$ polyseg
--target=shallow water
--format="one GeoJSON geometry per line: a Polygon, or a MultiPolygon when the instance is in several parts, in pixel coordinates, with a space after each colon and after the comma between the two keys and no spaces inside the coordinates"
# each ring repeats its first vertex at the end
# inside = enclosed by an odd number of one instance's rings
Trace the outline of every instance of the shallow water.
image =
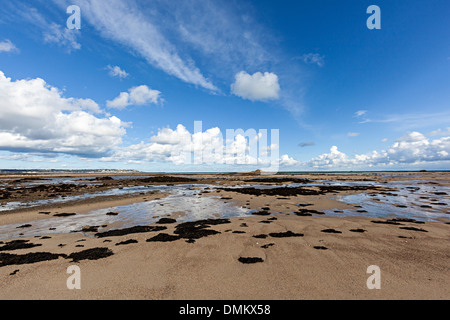
{"type": "Polygon", "coordinates": [[[162,186],[140,186],[130,187],[116,188],[108,190],[89,193],[79,195],[69,196],[62,196],[54,198],[27,202],[9,202],[0,206],[0,212],[4,211],[47,205],[67,202],[72,201],[76,201],[88,199],[97,197],[102,196],[114,196],[125,195],[144,192],[155,190],[163,190],[169,187],[164,185],[162,186]]]}
{"type": "MultiPolygon", "coordinates": [[[[0,206],[1,211],[54,203],[62,203],[74,200],[80,200],[102,196],[114,196],[153,191],[170,192],[168,196],[162,199],[122,206],[96,210],[88,213],[67,217],[51,217],[39,221],[29,222],[32,226],[28,228],[17,228],[22,225],[8,225],[0,226],[0,239],[37,236],[61,233],[77,232],[86,226],[114,225],[114,229],[143,225],[153,224],[163,217],[173,217],[179,222],[191,221],[212,218],[225,218],[245,216],[252,214],[252,210],[236,206],[232,203],[224,201],[217,196],[200,196],[201,191],[214,190],[217,186],[201,184],[182,184],[176,185],[141,186],[116,188],[105,191],[89,193],[76,196],[62,197],[36,201],[27,203],[13,202],[0,206]],[[109,212],[120,213],[116,216],[105,215],[109,212]]],[[[306,187],[321,185],[350,186],[372,185],[392,188],[396,190],[383,194],[368,191],[356,194],[336,196],[337,200],[359,207],[338,212],[331,210],[324,211],[327,215],[340,217],[347,216],[384,217],[392,216],[412,218],[427,221],[443,218],[449,218],[450,188],[445,186],[439,186],[419,180],[392,181],[388,184],[364,181],[358,182],[349,182],[326,180],[322,180],[307,184],[289,184],[275,185],[249,184],[227,187],[234,188],[253,187],[257,188],[306,187]],[[435,192],[444,192],[444,195],[436,195],[435,192]],[[357,212],[363,210],[368,212],[357,212]],[[425,208],[420,206],[430,206],[425,208]]],[[[111,227],[99,228],[99,232],[104,231],[111,227]]]]}
{"type": "MultiPolygon", "coordinates": [[[[0,239],[7,239],[23,237],[29,237],[54,234],[76,232],[80,231],[84,226],[98,226],[114,224],[114,229],[119,228],[126,228],[134,226],[153,224],[163,217],[169,217],[176,218],[178,222],[192,221],[213,218],[220,218],[243,217],[251,214],[251,210],[236,206],[229,202],[225,202],[217,196],[200,197],[199,193],[209,186],[197,186],[193,190],[191,185],[185,186],[157,186],[163,191],[171,191],[170,195],[162,199],[128,205],[95,210],[85,214],[78,214],[74,216],[64,217],[56,217],[30,222],[32,226],[27,228],[17,228],[21,226],[20,224],[0,226],[0,239]],[[119,213],[115,216],[107,215],[108,212],[119,213]]],[[[101,232],[110,229],[108,227],[97,229],[101,232]]]]}
{"type": "Polygon", "coordinates": [[[449,207],[450,201],[450,188],[445,186],[438,186],[430,184],[424,184],[423,181],[418,180],[416,181],[396,181],[387,185],[398,190],[382,194],[369,192],[342,196],[337,196],[336,199],[343,202],[361,207],[362,208],[347,209],[342,212],[335,212],[332,210],[326,210],[325,213],[334,216],[355,216],[378,217],[387,217],[392,216],[408,218],[412,218],[423,221],[433,221],[442,218],[449,218],[450,211],[449,207]],[[443,192],[447,195],[435,195],[436,192],[443,192]],[[359,210],[364,210],[368,212],[356,212],[359,210]]]}

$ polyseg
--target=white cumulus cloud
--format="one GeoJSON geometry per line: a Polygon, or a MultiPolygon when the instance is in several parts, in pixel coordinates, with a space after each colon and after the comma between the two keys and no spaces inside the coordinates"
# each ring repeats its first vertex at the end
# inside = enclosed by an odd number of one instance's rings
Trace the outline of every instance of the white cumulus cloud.
{"type": "Polygon", "coordinates": [[[244,71],[241,71],[235,75],[235,82],[231,86],[231,93],[239,97],[253,101],[264,101],[276,99],[279,99],[280,92],[280,88],[278,76],[276,74],[267,72],[263,73],[257,72],[251,75],[244,71]]]}
{"type": "Polygon", "coordinates": [[[122,143],[122,137],[125,133],[126,124],[116,117],[100,118],[93,114],[102,112],[97,103],[90,99],[65,98],[60,90],[47,84],[43,79],[38,78],[34,79],[13,81],[0,71],[0,150],[22,152],[61,153],[89,156],[103,156],[122,143]]]}
{"type": "Polygon", "coordinates": [[[120,110],[132,105],[136,105],[138,106],[150,104],[158,104],[161,100],[161,92],[159,91],[150,89],[149,87],[145,85],[135,87],[131,88],[128,92],[121,92],[120,95],[111,101],[107,101],[107,107],[112,108],[118,109],[120,110]]]}
{"type": "Polygon", "coordinates": [[[411,132],[396,140],[388,149],[379,151],[375,150],[365,154],[358,154],[351,158],[346,154],[338,150],[337,145],[331,148],[329,153],[323,154],[308,161],[303,163],[304,166],[325,169],[336,169],[343,168],[347,169],[356,168],[380,167],[391,166],[400,166],[404,165],[408,166],[429,163],[448,163],[450,160],[450,136],[446,136],[431,140],[423,134],[419,132],[411,132]]]}
{"type": "Polygon", "coordinates": [[[112,66],[108,65],[107,68],[109,71],[109,75],[112,77],[118,77],[122,79],[125,78],[127,78],[129,75],[126,71],[122,69],[118,66],[112,66]]]}

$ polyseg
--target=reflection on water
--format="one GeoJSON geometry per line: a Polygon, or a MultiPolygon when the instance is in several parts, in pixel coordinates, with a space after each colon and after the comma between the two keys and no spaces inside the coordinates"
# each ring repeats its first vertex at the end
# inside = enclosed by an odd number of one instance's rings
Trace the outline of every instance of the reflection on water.
{"type": "MultiPolygon", "coordinates": [[[[143,225],[153,224],[161,218],[170,216],[180,222],[214,218],[224,218],[246,216],[251,214],[251,210],[236,206],[230,202],[226,202],[216,196],[200,196],[201,192],[214,190],[217,186],[202,184],[141,186],[117,188],[99,192],[88,193],[81,195],[55,198],[26,203],[12,202],[0,206],[1,211],[54,203],[61,203],[74,200],[80,200],[102,196],[116,196],[153,191],[168,192],[168,196],[162,199],[111,208],[95,210],[85,214],[79,214],[67,217],[51,217],[42,220],[30,222],[31,227],[21,228],[21,225],[8,225],[0,226],[0,239],[6,239],[37,236],[50,234],[78,232],[85,226],[100,226],[98,231],[104,231],[110,228],[122,228],[143,225]],[[108,211],[118,213],[117,215],[107,215],[108,211]]],[[[305,184],[284,184],[280,187],[313,187],[318,185],[353,186],[363,185],[388,186],[395,191],[381,193],[367,192],[349,195],[340,195],[335,199],[355,206],[355,209],[348,209],[338,212],[331,210],[324,211],[330,216],[355,216],[378,217],[394,216],[412,218],[419,220],[433,220],[449,217],[450,188],[446,186],[439,186],[430,181],[426,182],[420,180],[398,181],[392,181],[388,184],[381,184],[377,182],[341,182],[323,180],[305,184]]],[[[228,188],[254,187],[259,188],[279,188],[279,185],[245,184],[228,188]]]]}
{"type": "Polygon", "coordinates": [[[410,218],[425,221],[430,221],[442,218],[449,218],[450,188],[445,186],[438,186],[431,184],[424,184],[421,180],[416,181],[397,181],[388,185],[398,190],[385,193],[364,193],[340,196],[335,199],[343,202],[357,206],[359,209],[348,209],[338,213],[331,210],[324,211],[329,215],[338,216],[356,216],[379,217],[385,217],[392,216],[410,218]],[[357,212],[359,211],[368,211],[366,212],[357,212]]]}
{"type": "Polygon", "coordinates": [[[5,211],[38,206],[54,204],[67,202],[72,201],[76,201],[88,199],[97,197],[102,196],[115,196],[126,195],[156,190],[163,190],[168,188],[168,186],[140,186],[117,188],[101,191],[71,196],[60,196],[55,198],[25,202],[10,202],[0,205],[0,212],[5,211]]]}
{"type": "MultiPolygon", "coordinates": [[[[195,189],[185,186],[162,186],[154,187],[162,191],[171,191],[170,195],[162,199],[128,205],[96,210],[85,214],[80,214],[73,216],[57,218],[52,218],[31,222],[31,227],[24,228],[20,228],[20,225],[10,225],[0,226],[0,239],[8,239],[22,237],[28,237],[60,233],[79,232],[84,226],[101,226],[114,224],[115,228],[123,228],[135,226],[152,224],[158,221],[160,218],[170,216],[177,219],[178,222],[191,221],[212,218],[224,218],[237,217],[249,215],[251,211],[242,207],[238,207],[229,202],[225,202],[216,196],[202,197],[198,194],[207,188],[213,186],[201,185],[197,185],[195,189]],[[107,215],[108,212],[119,213],[115,216],[107,215]]],[[[99,231],[107,230],[108,227],[103,228],[99,227],[99,231]]]]}

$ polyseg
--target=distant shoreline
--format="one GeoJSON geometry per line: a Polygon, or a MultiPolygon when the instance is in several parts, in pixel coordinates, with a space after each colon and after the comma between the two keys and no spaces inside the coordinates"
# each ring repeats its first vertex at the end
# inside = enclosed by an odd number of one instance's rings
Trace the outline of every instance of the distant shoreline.
{"type": "MultiPolygon", "coordinates": [[[[108,169],[80,170],[76,169],[72,170],[46,169],[31,169],[27,170],[15,169],[0,169],[0,175],[23,174],[113,174],[120,174],[118,175],[127,174],[141,174],[145,175],[152,174],[156,174],[181,175],[179,174],[187,175],[210,174],[246,174],[249,172],[216,171],[218,172],[151,172],[132,170],[108,169]]],[[[348,171],[280,171],[274,174],[328,174],[371,173],[425,173],[429,172],[433,173],[446,172],[450,172],[450,170],[441,169],[443,170],[392,170],[370,171],[354,171],[356,170],[348,171]]]]}

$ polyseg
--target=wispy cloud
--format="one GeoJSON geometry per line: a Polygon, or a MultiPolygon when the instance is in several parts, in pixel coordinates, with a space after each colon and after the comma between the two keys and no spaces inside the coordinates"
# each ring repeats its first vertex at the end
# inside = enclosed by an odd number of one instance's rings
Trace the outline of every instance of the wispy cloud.
{"type": "Polygon", "coordinates": [[[44,41],[48,43],[53,43],[66,48],[69,53],[73,50],[77,50],[81,49],[81,45],[78,41],[77,38],[80,33],[80,30],[70,30],[63,26],[59,25],[55,23],[52,23],[46,26],[43,36],[44,36],[44,41]]]}
{"type": "Polygon", "coordinates": [[[30,5],[26,2],[15,1],[6,4],[3,9],[3,13],[8,21],[15,23],[24,22],[33,26],[30,33],[37,33],[44,43],[56,44],[57,45],[64,48],[69,54],[74,50],[81,50],[81,45],[78,40],[78,38],[81,34],[79,30],[69,30],[65,26],[56,23],[42,14],[35,8],[30,5]]]}
{"type": "Polygon", "coordinates": [[[11,52],[18,51],[17,47],[9,40],[7,39],[1,42],[0,43],[0,53],[3,52],[11,52]]]}
{"type": "Polygon", "coordinates": [[[323,67],[325,64],[325,56],[321,55],[318,53],[310,53],[294,58],[300,60],[307,64],[314,64],[320,67],[323,67]]]}
{"type": "Polygon", "coordinates": [[[359,123],[361,124],[371,122],[371,120],[366,116],[368,112],[367,110],[359,110],[355,112],[354,116],[359,119],[359,123]]]}
{"type": "Polygon", "coordinates": [[[160,30],[160,27],[155,24],[149,17],[141,12],[142,8],[137,6],[134,1],[112,0],[107,2],[96,0],[76,0],[72,1],[58,0],[54,0],[63,7],[73,3],[81,7],[83,17],[100,33],[102,37],[115,41],[127,47],[144,58],[151,65],[185,82],[202,87],[209,90],[218,91],[217,87],[201,73],[192,60],[188,59],[183,59],[178,52],[176,46],[169,41],[160,30]]]}
{"type": "Polygon", "coordinates": [[[389,124],[395,125],[395,129],[403,131],[410,130],[416,130],[419,128],[444,126],[450,124],[450,111],[442,111],[444,112],[415,113],[393,114],[388,114],[383,116],[377,117],[372,117],[365,122],[389,124]]]}

